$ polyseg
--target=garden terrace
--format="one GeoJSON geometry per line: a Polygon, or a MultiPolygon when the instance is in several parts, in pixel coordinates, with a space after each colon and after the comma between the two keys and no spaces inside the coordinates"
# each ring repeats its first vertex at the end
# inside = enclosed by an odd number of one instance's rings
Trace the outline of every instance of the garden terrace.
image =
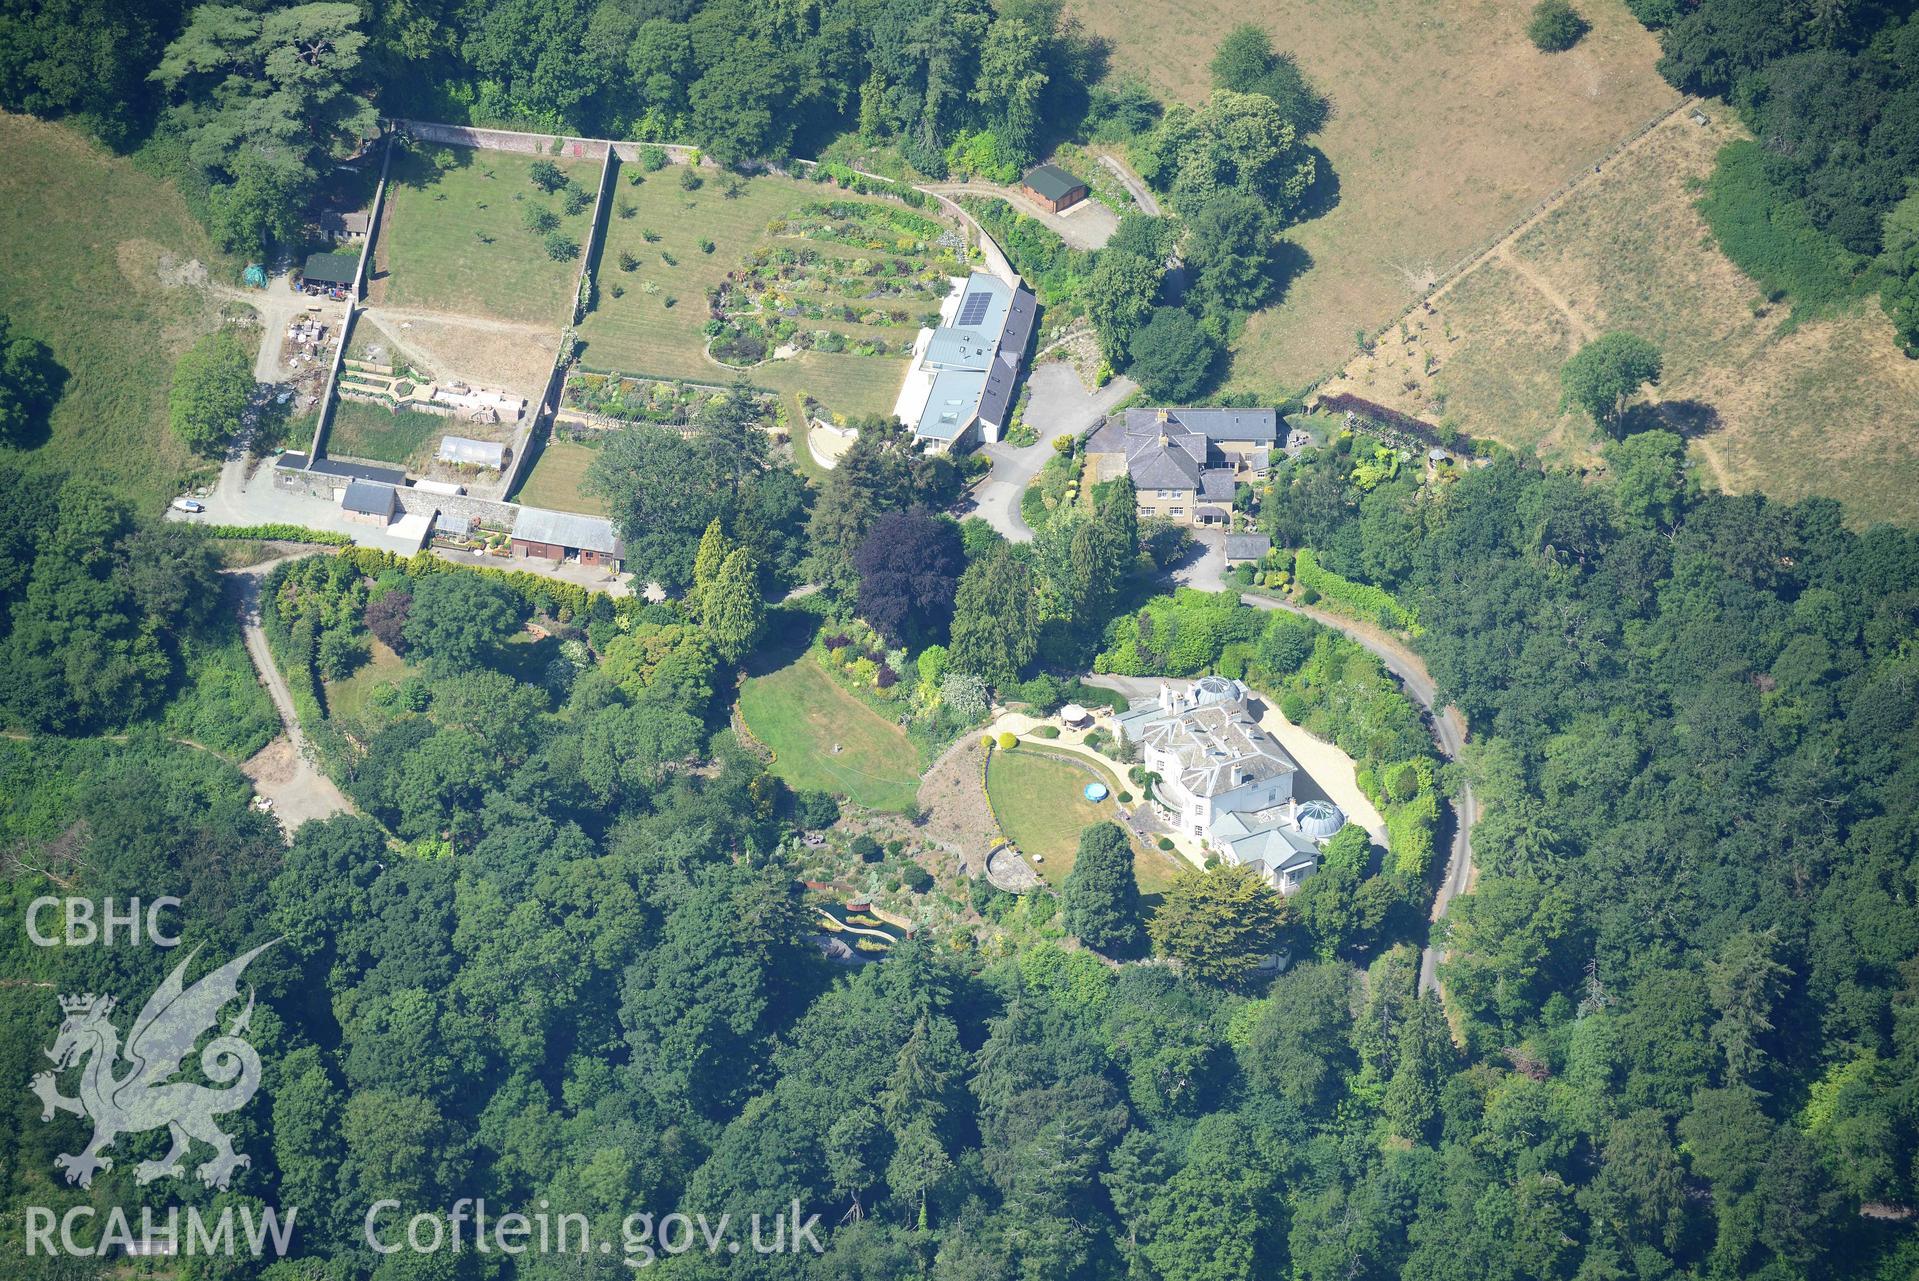
{"type": "Polygon", "coordinates": [[[775,174],[740,177],[672,166],[652,172],[631,163],[621,166],[610,189],[611,207],[594,275],[594,304],[578,328],[585,365],[655,378],[715,382],[740,374],[757,386],[781,394],[808,393],[840,414],[883,413],[890,407],[919,327],[936,313],[950,276],[965,269],[964,237],[933,218],[881,199],[820,200],[823,185],[775,174]]]}

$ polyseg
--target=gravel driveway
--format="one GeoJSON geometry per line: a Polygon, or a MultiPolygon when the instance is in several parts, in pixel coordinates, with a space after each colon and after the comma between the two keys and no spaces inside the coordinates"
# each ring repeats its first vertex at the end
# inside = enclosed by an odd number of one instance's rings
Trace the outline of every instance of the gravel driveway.
{"type": "Polygon", "coordinates": [[[1070,365],[1060,362],[1042,364],[1029,376],[1029,399],[1024,419],[1039,432],[1036,444],[1019,449],[1003,441],[982,447],[993,462],[992,472],[974,491],[975,512],[1013,543],[1031,541],[1033,533],[1020,514],[1020,499],[1053,452],[1051,439],[1063,434],[1078,435],[1095,426],[1110,409],[1138,389],[1131,380],[1118,376],[1098,391],[1087,391],[1070,365]]]}

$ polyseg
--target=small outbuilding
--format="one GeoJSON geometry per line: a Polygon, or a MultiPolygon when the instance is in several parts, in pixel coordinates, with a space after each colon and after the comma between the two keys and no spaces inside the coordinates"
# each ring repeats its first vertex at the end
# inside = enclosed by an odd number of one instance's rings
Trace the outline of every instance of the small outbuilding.
{"type": "Polygon", "coordinates": [[[1086,708],[1076,703],[1068,703],[1060,708],[1059,714],[1064,725],[1069,728],[1076,729],[1084,728],[1092,723],[1092,717],[1086,708]]]}
{"type": "Polygon", "coordinates": [[[458,466],[473,466],[500,470],[504,466],[506,450],[505,444],[449,435],[442,438],[437,455],[438,461],[458,466]]]}
{"type": "Polygon", "coordinates": [[[1267,535],[1251,533],[1227,534],[1224,540],[1225,559],[1228,566],[1257,563],[1265,558],[1271,551],[1271,540],[1267,535]]]}
{"type": "Polygon", "coordinates": [[[398,507],[397,491],[394,486],[366,480],[355,479],[350,481],[341,497],[341,507],[347,519],[356,523],[384,526],[390,523],[398,507]]]}
{"type": "Polygon", "coordinates": [[[581,565],[603,565],[617,572],[623,560],[624,546],[611,521],[604,518],[523,506],[516,520],[511,537],[514,555],[560,561],[575,558],[581,565]]]}
{"type": "Polygon", "coordinates": [[[1022,190],[1031,199],[1053,213],[1060,213],[1086,199],[1088,192],[1086,184],[1058,166],[1046,162],[1031,169],[1022,178],[1022,190]]]}
{"type": "Polygon", "coordinates": [[[360,260],[356,254],[315,253],[308,256],[302,268],[302,279],[306,287],[328,290],[344,290],[353,288],[360,260]]]}

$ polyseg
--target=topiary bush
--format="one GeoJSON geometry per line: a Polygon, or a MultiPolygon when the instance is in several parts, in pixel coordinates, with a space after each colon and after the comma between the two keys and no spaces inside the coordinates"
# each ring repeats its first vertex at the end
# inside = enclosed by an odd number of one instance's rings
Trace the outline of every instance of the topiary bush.
{"type": "Polygon", "coordinates": [[[1000,748],[1009,750],[1017,746],[1019,739],[1013,732],[1007,731],[1000,734],[997,741],[1000,748]]]}

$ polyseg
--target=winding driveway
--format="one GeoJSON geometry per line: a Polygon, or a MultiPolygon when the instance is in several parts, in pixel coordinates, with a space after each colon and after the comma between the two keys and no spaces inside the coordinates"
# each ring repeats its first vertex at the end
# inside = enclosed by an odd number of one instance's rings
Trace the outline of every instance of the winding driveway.
{"type": "Polygon", "coordinates": [[[1114,406],[1137,390],[1136,383],[1119,376],[1097,391],[1086,392],[1072,366],[1061,361],[1039,365],[1028,378],[1030,393],[1024,418],[1040,435],[1035,444],[1021,448],[1002,441],[985,445],[982,450],[993,462],[992,470],[973,492],[974,511],[1011,542],[1030,542],[1035,535],[1020,513],[1021,498],[1053,453],[1051,439],[1063,434],[1078,435],[1095,426],[1114,406]]]}
{"type": "MultiPolygon", "coordinates": [[[[1425,710],[1436,748],[1446,760],[1456,760],[1464,747],[1467,729],[1463,716],[1455,706],[1438,706],[1439,692],[1422,659],[1398,639],[1376,627],[1306,606],[1245,592],[1240,599],[1251,607],[1297,613],[1338,631],[1377,656],[1407,692],[1425,710]]],[[[1445,915],[1455,897],[1470,890],[1473,873],[1470,835],[1479,813],[1471,786],[1462,781],[1454,801],[1455,825],[1446,874],[1437,891],[1429,919],[1435,926],[1445,915]]],[[[1430,943],[1422,950],[1418,988],[1421,993],[1439,990],[1437,967],[1446,955],[1430,943]]]]}
{"type": "Polygon", "coordinates": [[[238,590],[238,607],[246,647],[262,683],[266,686],[280,718],[285,735],[275,740],[242,767],[260,793],[273,801],[274,810],[289,837],[307,820],[353,811],[351,803],[328,776],[314,764],[286,682],[273,659],[260,620],[260,594],[262,579],[273,566],[312,552],[279,558],[226,573],[238,590]]]}
{"type": "MultiPolygon", "coordinates": [[[[1371,625],[1330,614],[1321,610],[1257,594],[1243,593],[1240,599],[1250,607],[1296,613],[1338,631],[1379,658],[1406,691],[1424,710],[1437,749],[1446,760],[1456,760],[1464,747],[1467,729],[1463,716],[1455,706],[1438,707],[1439,692],[1422,659],[1397,638],[1371,625]]],[[[1471,786],[1462,782],[1453,803],[1455,822],[1446,875],[1438,888],[1429,918],[1435,925],[1444,917],[1455,897],[1470,891],[1473,872],[1470,834],[1479,812],[1471,786]]],[[[1105,676],[1090,676],[1087,683],[1116,690],[1130,698],[1152,697],[1158,690],[1158,679],[1105,676]]],[[[1420,993],[1439,990],[1437,967],[1446,955],[1430,943],[1422,950],[1418,986],[1420,993]]]]}

